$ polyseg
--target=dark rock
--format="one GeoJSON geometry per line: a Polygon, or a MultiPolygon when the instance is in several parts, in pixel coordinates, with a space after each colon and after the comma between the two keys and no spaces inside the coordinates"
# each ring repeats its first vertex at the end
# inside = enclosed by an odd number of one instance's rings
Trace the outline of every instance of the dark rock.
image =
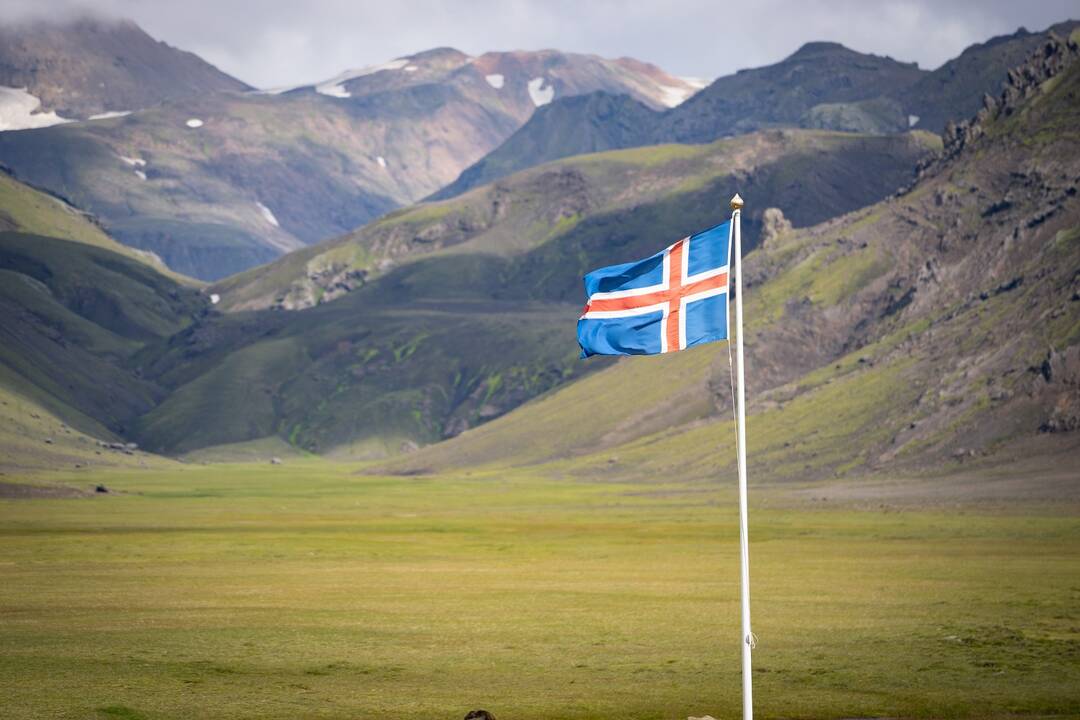
{"type": "Polygon", "coordinates": [[[1001,285],[994,290],[994,294],[996,295],[1011,291],[1021,286],[1024,280],[1023,276],[1017,276],[1008,282],[1001,285]]]}
{"type": "Polygon", "coordinates": [[[495,716],[486,710],[479,709],[477,710],[472,710],[465,715],[464,720],[496,720],[495,716]]]}
{"type": "Polygon", "coordinates": [[[110,492],[106,486],[102,484],[98,484],[95,488],[95,493],[106,494],[110,492]]]}

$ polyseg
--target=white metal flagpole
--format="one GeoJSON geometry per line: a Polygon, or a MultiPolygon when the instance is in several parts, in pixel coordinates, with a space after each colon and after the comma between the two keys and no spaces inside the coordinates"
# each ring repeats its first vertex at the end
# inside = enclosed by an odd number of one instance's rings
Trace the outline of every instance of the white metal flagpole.
{"type": "Polygon", "coordinates": [[[735,275],[736,354],[737,364],[737,455],[739,483],[741,593],[742,663],[743,695],[743,708],[744,720],[752,720],[752,694],[751,655],[755,642],[751,629],[750,615],[747,484],[745,429],[745,384],[743,338],[743,301],[741,255],[741,210],[744,204],[742,199],[737,193],[731,201],[734,243],[735,275]]]}

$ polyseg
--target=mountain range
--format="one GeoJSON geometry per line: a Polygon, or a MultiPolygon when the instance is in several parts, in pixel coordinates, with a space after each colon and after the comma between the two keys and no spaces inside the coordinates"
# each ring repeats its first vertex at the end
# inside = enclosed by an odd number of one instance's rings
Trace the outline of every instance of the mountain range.
{"type": "MultiPolygon", "coordinates": [[[[755,129],[793,127],[879,133],[904,132],[911,126],[941,132],[941,118],[962,119],[975,111],[984,93],[996,93],[1006,70],[1047,35],[1023,31],[973,47],[932,73],[889,58],[855,52],[834,43],[809,43],[780,63],[719,78],[695,94],[703,83],[676,78],[651,65],[626,58],[614,60],[554,51],[486,53],[475,58],[449,48],[434,49],[302,86],[254,91],[193,56],[154,41],[129,21],[81,20],[65,25],[41,23],[11,28],[0,55],[0,73],[13,87],[0,90],[0,116],[9,116],[40,96],[43,112],[22,115],[24,123],[53,125],[0,134],[0,163],[21,180],[94,214],[113,237],[132,247],[154,253],[172,270],[205,280],[219,279],[311,244],[346,233],[394,209],[428,197],[445,198],[535,164],[582,153],[671,142],[702,143],[755,129]],[[108,90],[91,102],[92,89],[95,85],[108,90]],[[62,123],[64,112],[84,122],[62,123]]],[[[1070,23],[1050,29],[1068,35],[1070,23]]]]}
{"type": "MultiPolygon", "coordinates": [[[[10,81],[43,93],[46,109],[70,111],[59,98],[80,97],[86,85],[120,72],[125,79],[96,106],[76,105],[83,112],[108,108],[107,118],[0,133],[0,162],[20,180],[64,198],[97,216],[109,233],[127,245],[155,253],[173,270],[203,279],[216,279],[344,232],[439,189],[515,131],[535,109],[557,97],[600,90],[627,94],[654,108],[679,101],[696,86],[645,63],[550,51],[490,53],[475,57],[444,47],[357,70],[308,86],[255,91],[201,63],[205,78],[192,71],[193,57],[155,43],[128,22],[85,21],[58,28],[46,25],[7,30],[21,40],[7,48],[10,81]]],[[[0,116],[12,113],[14,87],[0,97],[0,116]]]]}
{"type": "Polygon", "coordinates": [[[810,42],[779,63],[720,78],[685,103],[665,111],[657,111],[627,98],[599,92],[589,97],[563,98],[543,108],[500,146],[433,197],[445,199],[533,164],[578,154],[669,142],[698,143],[768,127],[798,127],[874,133],[893,133],[915,128],[941,134],[947,122],[964,120],[979,110],[985,95],[997,95],[1009,69],[1021,62],[1051,34],[1067,37],[1078,24],[1069,20],[1036,34],[1023,30],[970,47],[934,71],[922,70],[913,64],[856,52],[834,42],[810,42]]]}
{"type": "MultiPolygon", "coordinates": [[[[948,135],[943,153],[922,167],[916,180],[894,197],[805,229],[794,229],[773,214],[763,245],[745,258],[750,450],[757,471],[773,481],[820,479],[878,472],[938,472],[965,464],[987,467],[1036,454],[1073,468],[1080,449],[1080,229],[1080,48],[1076,34],[1068,41],[1050,38],[1010,74],[1003,92],[948,135]]],[[[570,479],[708,477],[732,470],[734,437],[727,351],[721,347],[652,358],[628,358],[461,436],[378,466],[375,471],[415,474],[456,468],[546,463],[549,471],[570,479]]]]}
{"type": "MultiPolygon", "coordinates": [[[[702,144],[667,143],[570,156],[529,166],[457,195],[400,208],[328,240],[206,286],[166,270],[158,255],[116,243],[114,225],[74,189],[0,175],[0,274],[4,274],[0,415],[13,418],[0,437],[6,468],[39,463],[125,461],[93,442],[136,443],[151,451],[195,459],[315,453],[378,461],[377,470],[409,474],[467,465],[544,463],[573,476],[675,472],[694,478],[717,470],[714,447],[731,441],[727,349],[714,345],[652,359],[580,361],[573,336],[583,271],[636,258],[726,215],[726,199],[739,190],[748,200],[746,278],[752,450],[769,478],[813,478],[900,467],[920,468],[1045,452],[1075,453],[1080,422],[1080,209],[1077,205],[1080,80],[1077,40],[1041,35],[1024,62],[1001,74],[1005,85],[967,121],[951,124],[943,136],[917,129],[883,133],[772,125],[702,144]]],[[[284,106],[313,123],[339,100],[354,112],[398,112],[398,100],[438,91],[464,96],[465,77],[504,69],[503,91],[512,77],[507,54],[471,58],[442,49],[404,59],[406,64],[278,92],[216,92],[211,98],[253,123],[284,106]]],[[[0,150],[23,154],[24,166],[47,165],[60,177],[103,152],[94,143],[111,136],[111,153],[130,152],[121,139],[144,123],[182,120],[171,100],[127,117],[0,134],[0,150]]],[[[523,130],[560,107],[600,107],[628,135],[639,127],[633,99],[584,93],[543,105],[523,130]]],[[[909,90],[926,77],[910,66],[879,58],[867,70],[909,90]]],[[[146,140],[122,172],[150,174],[170,142],[146,140]]],[[[800,54],[852,56],[820,43],[800,54]]],[[[190,175],[179,160],[167,179],[182,186],[190,175]]],[[[309,166],[305,183],[324,188],[321,169],[309,166]]],[[[616,62],[583,57],[601,74],[616,62]]],[[[114,187],[116,203],[140,200],[114,187]]],[[[521,108],[535,101],[525,80],[521,108]]],[[[216,124],[207,116],[188,138],[216,124]]],[[[206,196],[206,212],[226,212],[206,196]]]]}

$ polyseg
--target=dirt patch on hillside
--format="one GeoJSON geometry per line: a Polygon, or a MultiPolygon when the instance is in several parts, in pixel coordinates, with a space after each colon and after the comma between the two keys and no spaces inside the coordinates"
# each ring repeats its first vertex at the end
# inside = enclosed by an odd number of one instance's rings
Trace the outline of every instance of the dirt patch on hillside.
{"type": "Polygon", "coordinates": [[[65,485],[35,485],[0,481],[0,499],[25,499],[48,498],[58,499],[67,498],[90,497],[93,493],[65,485]]]}
{"type": "Polygon", "coordinates": [[[763,492],[776,504],[812,505],[822,507],[886,508],[941,508],[976,507],[987,509],[1037,505],[1069,512],[1080,510],[1080,437],[1056,442],[1041,437],[1042,441],[1037,448],[1027,448],[1040,452],[1032,457],[1011,461],[998,455],[958,464],[944,472],[907,477],[881,476],[863,479],[840,479],[777,491],[772,489],[763,492]]]}

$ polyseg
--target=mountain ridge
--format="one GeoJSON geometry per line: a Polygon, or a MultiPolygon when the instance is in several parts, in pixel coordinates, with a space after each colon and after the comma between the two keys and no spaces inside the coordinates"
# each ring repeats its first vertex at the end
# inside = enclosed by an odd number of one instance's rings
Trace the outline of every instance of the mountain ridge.
{"type": "Polygon", "coordinates": [[[166,101],[127,115],[0,133],[0,161],[20,180],[64,197],[97,217],[112,236],[127,245],[157,254],[174,270],[203,279],[217,279],[354,228],[445,185],[524,122],[536,108],[561,95],[605,89],[627,93],[657,106],[675,89],[688,92],[691,86],[645,63],[555,52],[488,53],[474,58],[451,50],[435,50],[344,73],[321,83],[271,91],[205,93],[166,101]]]}
{"type": "MultiPolygon", "coordinates": [[[[916,183],[877,204],[802,230],[781,227],[745,259],[750,453],[760,482],[845,478],[851,474],[942,471],[968,464],[984,467],[1045,452],[1072,461],[1080,455],[1080,311],[1080,203],[1077,199],[1080,96],[1080,45],[1052,37],[1013,73],[1002,95],[954,133],[942,158],[926,165],[916,183]]],[[[656,358],[628,358],[444,443],[367,468],[366,472],[417,474],[521,465],[570,479],[689,477],[704,479],[730,472],[734,456],[726,349],[706,346],[656,358]],[[660,378],[679,377],[682,388],[671,398],[660,378]]]]}
{"type": "Polygon", "coordinates": [[[1008,76],[1006,89],[973,120],[951,129],[938,159],[926,160],[939,137],[930,134],[864,135],[813,130],[770,129],[705,145],[652,146],[581,156],[526,170],[453,199],[403,209],[340,239],[197,292],[171,283],[150,268],[101,249],[17,233],[0,236],[6,308],[5,385],[21,376],[19,391],[56,399],[52,409],[162,452],[312,452],[356,459],[399,458],[365,467],[368,471],[412,474],[471,466],[534,465],[569,478],[705,477],[725,468],[712,450],[730,444],[727,353],[719,345],[649,359],[578,361],[573,336],[584,270],[653,253],[657,246],[726,216],[725,199],[738,190],[753,203],[744,216],[747,244],[761,243],[745,257],[751,448],[763,478],[814,480],[901,467],[906,471],[1023,456],[1028,445],[1074,452],[1080,420],[1079,266],[1080,68],[1076,41],[1051,38],[1008,76]]]}
{"type": "Polygon", "coordinates": [[[1023,30],[970,46],[934,71],[923,71],[911,64],[861,53],[832,42],[809,42],[776,65],[746,69],[718,79],[679,107],[657,114],[628,100],[597,96],[591,104],[557,100],[540,111],[501,145],[465,171],[452,183],[432,195],[432,199],[445,199],[529,165],[585,152],[669,142],[703,142],[749,129],[776,125],[878,133],[897,132],[912,128],[943,132],[947,120],[964,120],[979,109],[984,93],[996,94],[1009,69],[1021,62],[1051,33],[1067,36],[1079,23],[1067,20],[1036,34],[1023,30]],[[632,134],[621,131],[622,118],[636,128],[632,134]],[[571,131],[579,126],[590,129],[584,139],[571,131]],[[807,91],[802,76],[810,76],[817,84],[807,91]],[[764,100],[748,97],[751,90],[760,94],[764,100]],[[621,114],[611,109],[619,105],[621,114]]]}

